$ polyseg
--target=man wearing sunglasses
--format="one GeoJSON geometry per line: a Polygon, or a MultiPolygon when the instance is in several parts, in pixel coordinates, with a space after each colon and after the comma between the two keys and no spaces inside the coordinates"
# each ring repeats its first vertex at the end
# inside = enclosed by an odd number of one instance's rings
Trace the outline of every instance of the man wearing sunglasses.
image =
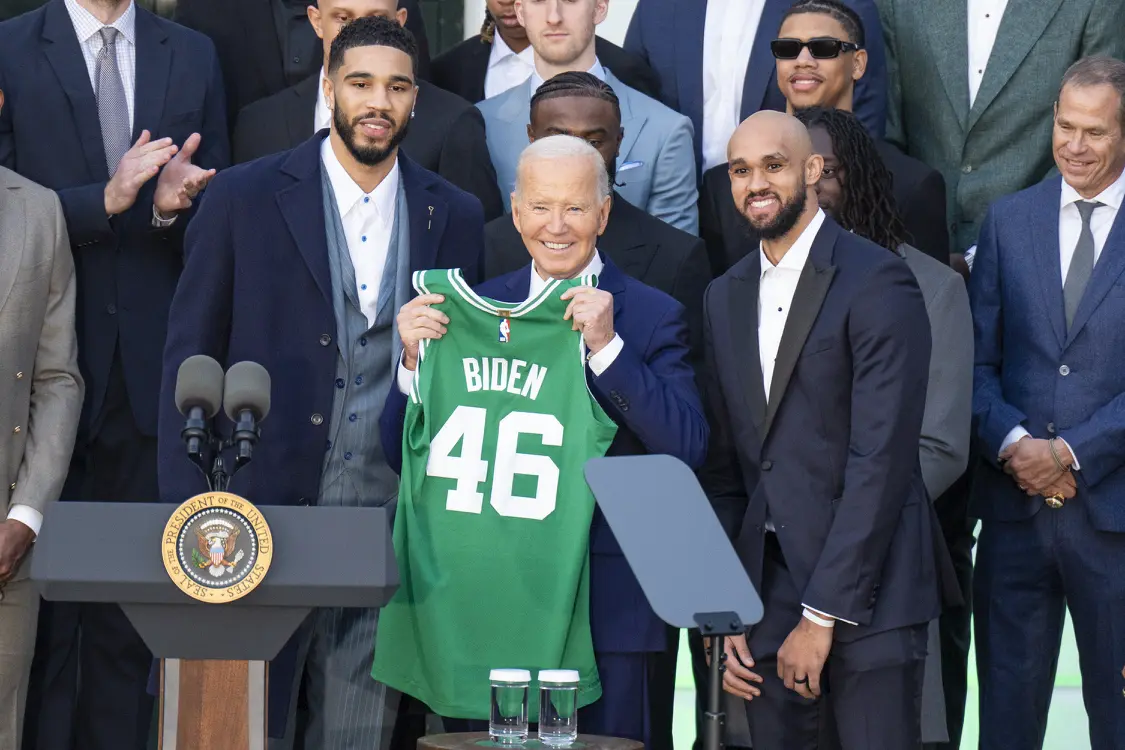
{"type": "MultiPolygon", "coordinates": [[[[787,10],[770,48],[776,63],[776,84],[786,100],[786,109],[789,113],[815,107],[854,111],[859,84],[868,78],[870,58],[865,47],[866,30],[861,16],[840,0],[799,0],[787,10]]],[[[874,136],[882,160],[893,175],[894,197],[912,245],[944,264],[949,264],[949,242],[945,208],[945,183],[939,172],[904,154],[893,145],[874,136]]],[[[700,212],[701,234],[707,242],[713,272],[717,275],[756,248],[757,238],[747,238],[736,208],[730,200],[730,181],[725,162],[706,171],[701,189],[700,212]]]]}
{"type": "MultiPolygon", "coordinates": [[[[774,80],[774,60],[769,46],[794,0],[638,0],[624,44],[626,50],[642,56],[661,78],[662,102],[692,119],[696,158],[702,172],[720,163],[725,167],[728,140],[740,122],[761,109],[785,110],[785,101],[774,80]]],[[[868,54],[868,73],[855,91],[855,113],[875,137],[882,137],[884,130],[886,90],[883,39],[875,0],[845,0],[845,4],[859,14],[868,33],[867,38],[854,40],[868,54]]]]}

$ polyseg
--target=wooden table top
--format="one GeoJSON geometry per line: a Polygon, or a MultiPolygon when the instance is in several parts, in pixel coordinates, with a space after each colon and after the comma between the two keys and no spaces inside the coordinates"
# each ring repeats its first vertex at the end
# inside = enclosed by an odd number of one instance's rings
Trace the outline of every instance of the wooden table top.
{"type": "MultiPolygon", "coordinates": [[[[418,750],[473,750],[477,748],[523,748],[527,750],[542,750],[555,747],[540,742],[534,733],[529,733],[528,739],[521,744],[507,743],[502,744],[491,741],[487,732],[476,732],[472,733],[456,733],[424,736],[418,740],[418,750]]],[[[580,734],[576,742],[568,746],[577,750],[643,750],[644,744],[633,740],[601,736],[580,734]]]]}

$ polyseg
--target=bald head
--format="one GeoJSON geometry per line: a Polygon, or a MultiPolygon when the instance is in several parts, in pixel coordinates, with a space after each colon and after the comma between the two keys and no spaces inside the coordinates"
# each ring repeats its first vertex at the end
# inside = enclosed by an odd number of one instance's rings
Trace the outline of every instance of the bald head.
{"type": "Polygon", "coordinates": [[[814,212],[816,207],[814,188],[821,175],[823,159],[814,153],[809,133],[801,122],[789,114],[764,109],[749,117],[738,126],[728,144],[728,167],[731,179],[732,197],[738,210],[748,221],[755,232],[765,240],[779,239],[800,225],[812,195],[811,205],[814,212]]]}

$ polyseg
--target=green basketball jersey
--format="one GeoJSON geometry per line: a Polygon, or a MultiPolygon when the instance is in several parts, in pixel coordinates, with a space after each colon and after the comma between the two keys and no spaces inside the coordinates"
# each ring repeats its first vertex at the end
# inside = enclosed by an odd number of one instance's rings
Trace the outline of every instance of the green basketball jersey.
{"type": "MultiPolygon", "coordinates": [[[[584,342],[563,316],[568,303],[559,298],[567,289],[581,284],[596,285],[595,277],[549,282],[541,292],[519,304],[498,303],[475,295],[457,269],[415,272],[412,283],[418,292],[445,295],[440,308],[449,318],[448,332],[440,339],[421,341],[417,368],[406,410],[401,485],[393,533],[401,587],[380,614],[372,677],[426,703],[436,713],[455,718],[488,719],[490,711],[490,669],[501,668],[551,669],[564,668],[580,671],[579,705],[591,704],[601,693],[593,652],[589,622],[588,538],[595,503],[582,473],[587,459],[604,455],[617,429],[587,389],[584,342]]],[[[528,704],[533,722],[537,718],[538,702],[533,691],[528,704]]]]}

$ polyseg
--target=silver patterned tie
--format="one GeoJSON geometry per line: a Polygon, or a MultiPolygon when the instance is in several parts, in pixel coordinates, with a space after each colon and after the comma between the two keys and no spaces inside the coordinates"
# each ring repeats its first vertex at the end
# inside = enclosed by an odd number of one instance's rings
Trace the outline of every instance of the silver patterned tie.
{"type": "Polygon", "coordinates": [[[95,73],[97,82],[96,96],[104,149],[110,178],[114,175],[122,158],[130,146],[131,136],[129,122],[128,104],[118,65],[116,43],[120,33],[116,28],[106,26],[99,30],[103,45],[97,56],[95,73]]]}
{"type": "Polygon", "coordinates": [[[1080,234],[1068,269],[1063,288],[1066,323],[1069,330],[1094,267],[1095,246],[1090,221],[1093,210],[1102,204],[1098,202],[1079,201],[1075,203],[1080,214],[1082,222],[1080,234]]]}

